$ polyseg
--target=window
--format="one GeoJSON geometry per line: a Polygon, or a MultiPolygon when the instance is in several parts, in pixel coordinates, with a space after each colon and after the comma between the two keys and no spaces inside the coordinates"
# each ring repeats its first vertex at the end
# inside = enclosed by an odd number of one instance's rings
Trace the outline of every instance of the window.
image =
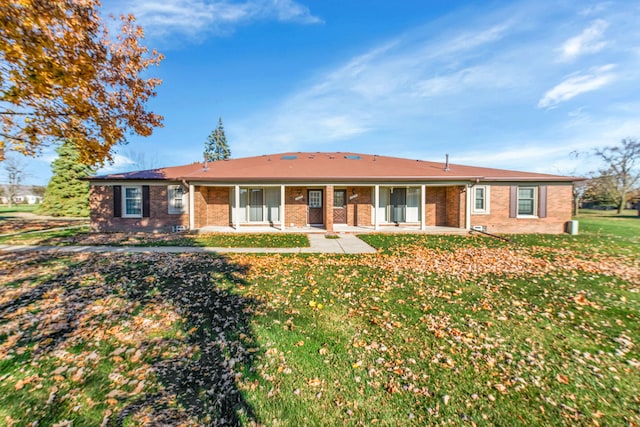
{"type": "Polygon", "coordinates": [[[309,208],[322,208],[322,191],[318,190],[309,190],[308,197],[308,204],[309,208]]]}
{"type": "Polygon", "coordinates": [[[518,216],[536,216],[536,187],[518,187],[517,212],[518,216]]]}
{"type": "Polygon", "coordinates": [[[123,189],[123,207],[124,207],[122,215],[124,217],[133,217],[138,218],[142,217],[142,186],[125,186],[123,189]]]}
{"type": "Polygon", "coordinates": [[[187,212],[188,200],[188,193],[186,193],[184,187],[181,185],[170,185],[167,187],[168,201],[168,214],[179,214],[187,212]]]}
{"type": "Polygon", "coordinates": [[[489,186],[474,186],[472,196],[472,213],[477,214],[489,214],[489,186]]]}

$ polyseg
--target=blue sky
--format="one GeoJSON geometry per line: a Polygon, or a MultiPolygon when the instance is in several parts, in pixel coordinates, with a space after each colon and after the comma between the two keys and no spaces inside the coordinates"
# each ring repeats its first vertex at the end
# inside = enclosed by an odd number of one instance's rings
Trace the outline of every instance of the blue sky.
{"type": "MultiPolygon", "coordinates": [[[[585,174],[596,167],[594,157],[570,155],[575,151],[587,152],[597,147],[617,144],[624,137],[640,137],[640,1],[515,1],[475,2],[347,0],[227,0],[104,0],[105,13],[134,13],[146,32],[146,44],[163,52],[167,58],[150,73],[164,80],[149,108],[165,117],[164,125],[147,138],[132,138],[130,143],[117,149],[113,163],[102,172],[133,170],[142,162],[155,167],[190,163],[201,160],[204,142],[222,116],[233,157],[290,151],[348,151],[441,161],[448,152],[452,163],[551,173],[585,174]]],[[[47,151],[40,159],[27,161],[28,183],[46,184],[52,153],[47,151]]]]}

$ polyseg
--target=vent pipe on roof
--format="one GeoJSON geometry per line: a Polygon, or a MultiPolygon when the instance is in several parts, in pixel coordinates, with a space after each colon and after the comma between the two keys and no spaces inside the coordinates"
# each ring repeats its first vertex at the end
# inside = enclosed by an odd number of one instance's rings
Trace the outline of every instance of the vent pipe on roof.
{"type": "Polygon", "coordinates": [[[449,155],[447,152],[446,156],[445,165],[444,171],[450,171],[449,164],[449,155]]]}

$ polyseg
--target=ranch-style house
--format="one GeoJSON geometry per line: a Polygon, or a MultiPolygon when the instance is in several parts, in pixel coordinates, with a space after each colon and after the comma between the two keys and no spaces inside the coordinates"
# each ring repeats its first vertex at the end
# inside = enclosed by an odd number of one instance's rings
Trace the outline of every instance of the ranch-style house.
{"type": "Polygon", "coordinates": [[[275,230],[324,230],[328,232],[357,229],[382,230],[397,227],[420,230],[442,227],[483,230],[492,233],[563,233],[572,217],[572,185],[577,179],[572,177],[451,164],[365,154],[334,152],[291,152],[148,170],[91,177],[91,228],[96,231],[234,230],[271,228],[275,230]]]}

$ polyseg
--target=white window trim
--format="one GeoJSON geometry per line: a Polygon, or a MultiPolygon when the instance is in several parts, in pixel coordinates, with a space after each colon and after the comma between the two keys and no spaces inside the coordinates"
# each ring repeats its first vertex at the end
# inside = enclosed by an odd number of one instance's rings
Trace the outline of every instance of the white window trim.
{"type": "Polygon", "coordinates": [[[528,185],[518,186],[516,206],[517,214],[517,218],[538,218],[538,209],[539,199],[538,186],[528,185]],[[519,214],[520,188],[529,188],[533,189],[533,214],[519,214]]]}
{"type": "Polygon", "coordinates": [[[141,185],[130,185],[128,186],[122,186],[122,218],[143,218],[143,191],[141,185]],[[126,198],[127,189],[134,189],[134,188],[139,190],[140,198],[140,214],[128,214],[127,211],[127,196],[126,198]]]}
{"type": "MultiPolygon", "coordinates": [[[[277,187],[265,186],[250,186],[246,187],[239,187],[238,196],[239,200],[243,198],[242,193],[244,189],[244,200],[247,204],[243,207],[241,207],[241,202],[238,200],[238,218],[239,216],[239,211],[244,210],[244,220],[240,222],[240,218],[237,219],[238,224],[243,224],[258,225],[262,224],[267,225],[272,223],[272,221],[268,220],[269,213],[268,211],[270,207],[267,202],[268,190],[277,187]],[[251,197],[251,190],[258,190],[262,191],[262,205],[250,205],[251,197]],[[261,207],[262,211],[262,220],[252,221],[251,219],[251,207],[261,207]]],[[[279,212],[278,211],[279,219],[274,222],[279,222],[283,213],[281,208],[282,204],[282,199],[281,199],[278,206],[279,212]]],[[[235,213],[231,213],[235,218],[235,213]]],[[[278,196],[281,196],[279,192],[278,196]]]]}
{"type": "Polygon", "coordinates": [[[472,196],[471,200],[472,214],[480,214],[482,215],[486,214],[490,214],[490,185],[476,185],[472,187],[472,196]],[[476,189],[483,188],[484,190],[484,209],[476,209],[476,189]]]}
{"type": "Polygon", "coordinates": [[[168,214],[181,214],[188,213],[188,205],[189,201],[188,197],[188,193],[183,186],[178,184],[178,185],[167,185],[168,210],[168,214]],[[175,208],[175,200],[174,193],[176,189],[182,189],[182,208],[175,208]]]}

